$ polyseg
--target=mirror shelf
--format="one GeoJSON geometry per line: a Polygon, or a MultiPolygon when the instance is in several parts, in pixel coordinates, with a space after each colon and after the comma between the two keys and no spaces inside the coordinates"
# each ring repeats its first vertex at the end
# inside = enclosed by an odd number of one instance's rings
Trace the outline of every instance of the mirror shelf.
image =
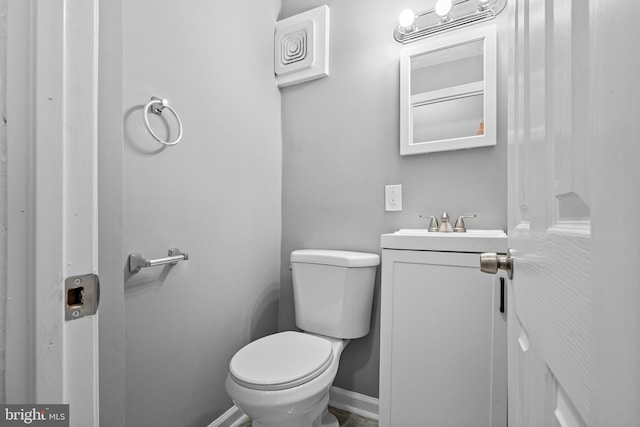
{"type": "Polygon", "coordinates": [[[427,92],[411,95],[411,104],[415,107],[424,104],[429,104],[439,102],[444,102],[467,96],[471,96],[481,94],[484,92],[484,82],[480,81],[463,84],[447,88],[439,89],[427,92]]]}

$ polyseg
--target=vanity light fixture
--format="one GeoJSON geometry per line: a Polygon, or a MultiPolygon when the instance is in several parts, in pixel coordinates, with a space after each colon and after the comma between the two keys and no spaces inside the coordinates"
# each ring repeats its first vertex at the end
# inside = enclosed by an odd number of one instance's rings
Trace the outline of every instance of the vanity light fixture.
{"type": "Polygon", "coordinates": [[[405,44],[442,32],[475,23],[493,19],[505,8],[508,0],[438,0],[433,10],[416,13],[407,9],[400,14],[399,23],[394,31],[394,39],[400,43],[405,44]]]}

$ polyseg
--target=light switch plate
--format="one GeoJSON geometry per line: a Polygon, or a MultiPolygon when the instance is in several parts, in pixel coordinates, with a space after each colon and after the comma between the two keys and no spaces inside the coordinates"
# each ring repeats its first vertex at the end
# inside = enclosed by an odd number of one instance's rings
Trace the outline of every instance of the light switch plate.
{"type": "Polygon", "coordinates": [[[385,185],[385,211],[402,211],[402,185],[399,184],[395,185],[385,185]]]}

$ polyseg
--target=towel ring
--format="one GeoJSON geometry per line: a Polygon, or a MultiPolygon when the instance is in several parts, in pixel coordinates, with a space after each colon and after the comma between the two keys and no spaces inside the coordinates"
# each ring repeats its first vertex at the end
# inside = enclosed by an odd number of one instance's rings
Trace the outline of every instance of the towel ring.
{"type": "Polygon", "coordinates": [[[175,109],[169,105],[167,100],[153,96],[150,101],[145,106],[143,116],[146,127],[156,141],[166,146],[172,146],[179,143],[183,134],[183,128],[182,123],[175,109]],[[158,137],[154,132],[149,124],[148,115],[149,111],[160,116],[165,108],[169,109],[172,112],[176,119],[178,124],[178,135],[175,141],[171,142],[165,141],[158,137]]]}

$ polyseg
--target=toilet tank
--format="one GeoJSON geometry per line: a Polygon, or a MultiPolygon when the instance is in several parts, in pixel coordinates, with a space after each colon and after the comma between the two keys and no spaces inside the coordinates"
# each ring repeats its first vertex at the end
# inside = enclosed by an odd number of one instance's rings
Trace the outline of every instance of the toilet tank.
{"type": "Polygon", "coordinates": [[[367,335],[370,329],[371,315],[376,269],[380,262],[379,255],[370,253],[328,250],[313,250],[307,249],[292,251],[291,258],[296,325],[305,331],[342,339],[353,339],[367,335]]]}

